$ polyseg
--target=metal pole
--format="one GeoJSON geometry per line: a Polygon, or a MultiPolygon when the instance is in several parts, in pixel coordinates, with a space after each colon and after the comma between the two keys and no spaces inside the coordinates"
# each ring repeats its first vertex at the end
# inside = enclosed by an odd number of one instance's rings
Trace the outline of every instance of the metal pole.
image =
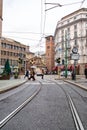
{"type": "Polygon", "coordinates": [[[65,78],[67,78],[67,31],[65,31],[65,78]]]}
{"type": "Polygon", "coordinates": [[[76,60],[74,60],[74,80],[76,80],[76,60]]]}

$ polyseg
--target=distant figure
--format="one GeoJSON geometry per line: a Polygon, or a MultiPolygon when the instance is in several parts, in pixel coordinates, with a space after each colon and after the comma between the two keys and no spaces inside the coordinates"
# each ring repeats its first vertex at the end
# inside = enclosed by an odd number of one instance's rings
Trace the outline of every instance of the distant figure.
{"type": "Polygon", "coordinates": [[[30,77],[27,79],[30,79],[28,80],[33,79],[34,82],[35,78],[35,73],[33,68],[31,68],[30,73],[30,77]]]}
{"type": "Polygon", "coordinates": [[[29,71],[27,70],[24,77],[25,79],[26,77],[29,78],[29,71]]]}
{"type": "Polygon", "coordinates": [[[84,71],[85,77],[87,80],[87,69],[86,67],[84,71]]]}
{"type": "Polygon", "coordinates": [[[41,77],[43,80],[44,76],[44,70],[42,68],[41,73],[41,77]]]}

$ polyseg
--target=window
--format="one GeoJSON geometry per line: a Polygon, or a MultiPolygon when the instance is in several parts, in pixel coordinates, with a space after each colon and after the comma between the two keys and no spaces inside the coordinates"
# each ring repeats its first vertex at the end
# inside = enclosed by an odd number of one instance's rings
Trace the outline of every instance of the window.
{"type": "Polygon", "coordinates": [[[74,25],[74,30],[78,29],[77,28],[77,25],[74,25]]]}
{"type": "Polygon", "coordinates": [[[71,21],[67,20],[67,24],[68,23],[71,21]]]}
{"type": "Polygon", "coordinates": [[[4,65],[6,61],[6,59],[1,59],[1,65],[4,65]]]}
{"type": "Polygon", "coordinates": [[[64,35],[64,30],[61,31],[62,35],[64,35]]]}
{"type": "Polygon", "coordinates": [[[77,39],[75,39],[75,45],[77,45],[77,39]]]}
{"type": "Polygon", "coordinates": [[[3,43],[2,41],[1,46],[4,48],[6,48],[6,43],[3,43]]]}
{"type": "Polygon", "coordinates": [[[49,47],[51,46],[47,46],[47,49],[51,48],[49,47]]]}
{"type": "Polygon", "coordinates": [[[77,32],[75,30],[74,34],[74,38],[77,38],[77,32]]]}
{"type": "Polygon", "coordinates": [[[74,18],[75,21],[76,17],[76,15],[74,18]]]}
{"type": "Polygon", "coordinates": [[[68,28],[67,31],[70,32],[70,28],[68,28]]]}

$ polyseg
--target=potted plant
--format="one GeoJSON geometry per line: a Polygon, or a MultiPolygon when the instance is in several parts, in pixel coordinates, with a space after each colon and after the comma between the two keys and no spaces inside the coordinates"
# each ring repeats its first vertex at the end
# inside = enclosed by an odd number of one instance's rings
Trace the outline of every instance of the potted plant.
{"type": "Polygon", "coordinates": [[[14,76],[15,79],[17,79],[19,74],[17,73],[19,72],[15,71],[14,76]]]}

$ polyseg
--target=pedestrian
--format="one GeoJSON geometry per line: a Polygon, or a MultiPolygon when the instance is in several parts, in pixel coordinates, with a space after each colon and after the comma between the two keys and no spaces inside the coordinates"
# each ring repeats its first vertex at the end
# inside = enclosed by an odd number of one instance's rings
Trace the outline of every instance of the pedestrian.
{"type": "Polygon", "coordinates": [[[71,76],[72,76],[72,80],[75,80],[75,73],[73,69],[71,76]]]}
{"type": "Polygon", "coordinates": [[[30,77],[27,79],[30,79],[28,80],[33,79],[34,82],[35,78],[35,73],[33,68],[31,68],[30,73],[30,77]]]}
{"type": "Polygon", "coordinates": [[[24,77],[25,79],[26,77],[29,78],[29,71],[27,69],[24,77]]]}
{"type": "Polygon", "coordinates": [[[86,67],[84,71],[85,77],[87,80],[87,69],[86,67]]]}
{"type": "Polygon", "coordinates": [[[44,76],[44,70],[42,68],[41,73],[41,77],[43,80],[44,76]]]}

